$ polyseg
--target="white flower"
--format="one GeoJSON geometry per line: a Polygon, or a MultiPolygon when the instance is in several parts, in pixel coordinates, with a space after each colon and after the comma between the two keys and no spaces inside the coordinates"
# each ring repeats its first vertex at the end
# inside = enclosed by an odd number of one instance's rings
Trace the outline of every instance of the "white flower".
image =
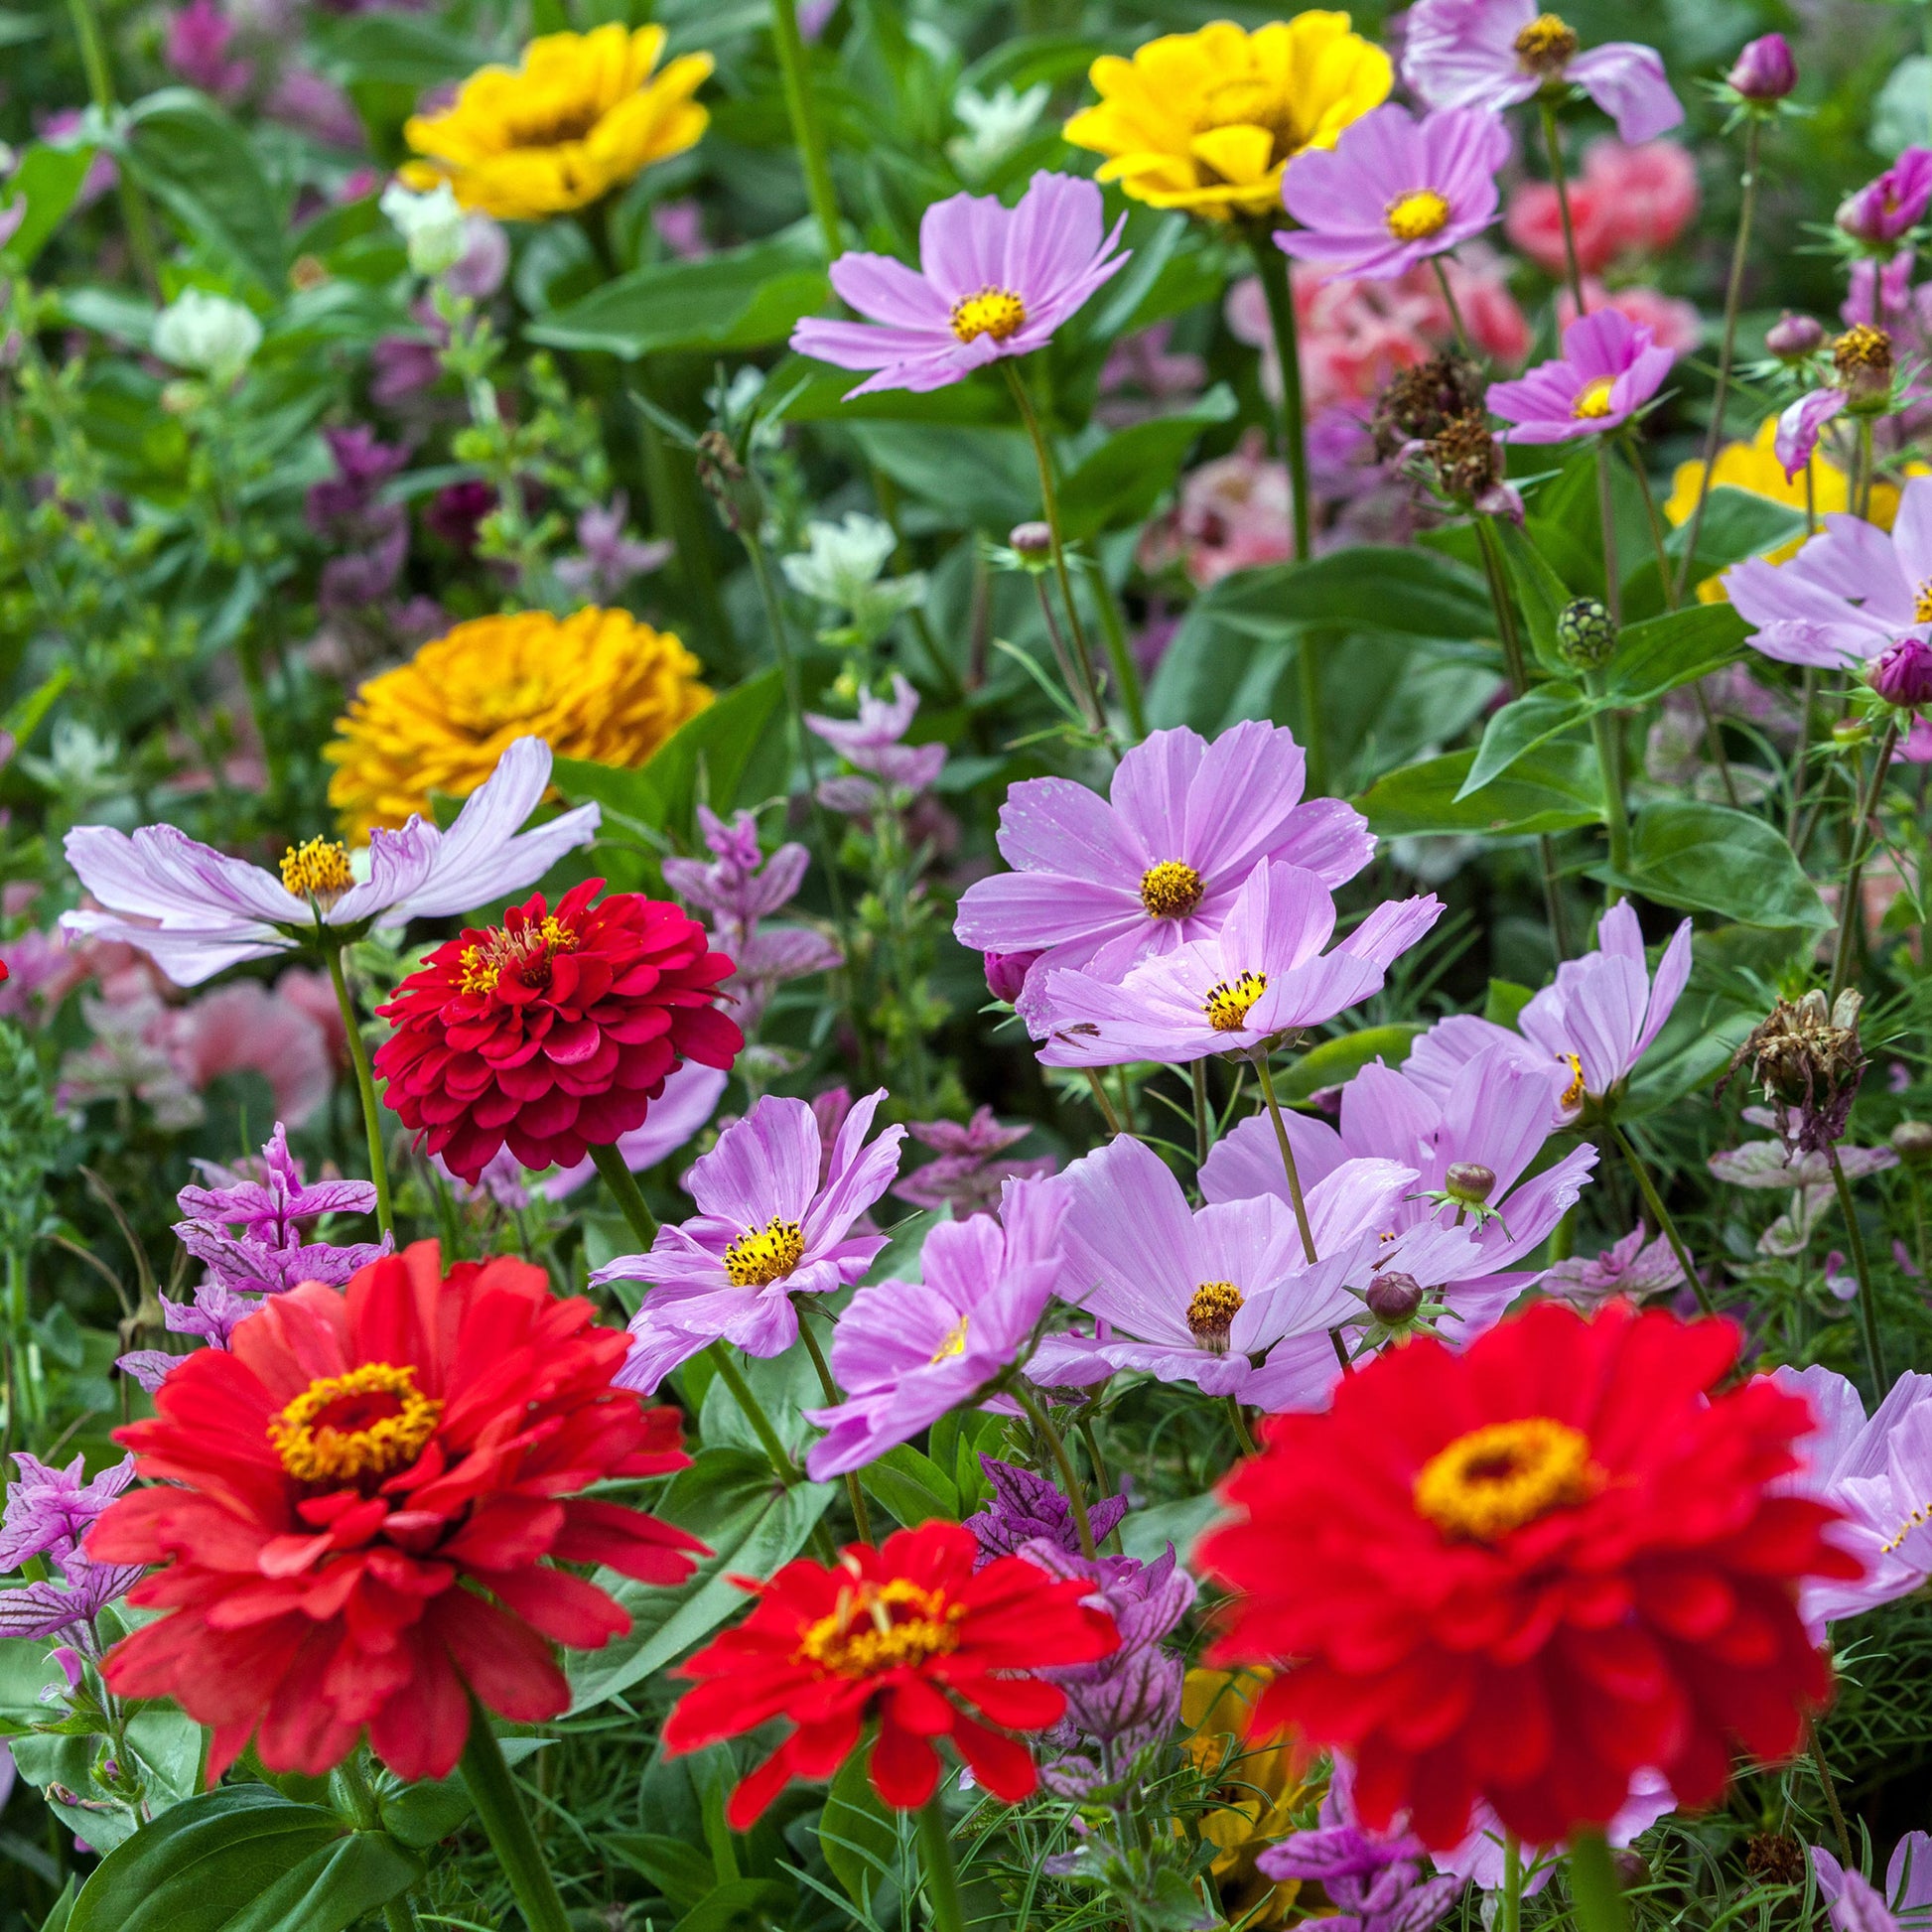
{"type": "Polygon", "coordinates": [[[418,276],[433,277],[443,274],[463,259],[470,241],[465,214],[447,181],[439,182],[430,193],[417,194],[395,180],[385,189],[378,207],[405,239],[410,267],[418,276]]]}
{"type": "Polygon", "coordinates": [[[825,641],[858,648],[881,636],[900,614],[922,602],[927,584],[922,572],[882,580],[881,574],[898,542],[891,526],[879,518],[852,511],[840,523],[812,522],[806,526],[807,551],[782,558],[783,571],[795,590],[851,617],[850,626],[820,633],[825,641]]]}
{"type": "Polygon", "coordinates": [[[945,151],[962,178],[975,183],[992,173],[1030,134],[1049,97],[1049,86],[1040,82],[1019,95],[1010,83],[1003,83],[994,94],[985,97],[969,87],[961,87],[953,102],[954,115],[968,132],[947,142],[945,151]]]}
{"type": "Polygon", "coordinates": [[[232,381],[239,375],[262,342],[262,325],[246,306],[191,287],[159,314],[152,328],[151,344],[155,353],[179,368],[199,373],[221,385],[232,381]]]}

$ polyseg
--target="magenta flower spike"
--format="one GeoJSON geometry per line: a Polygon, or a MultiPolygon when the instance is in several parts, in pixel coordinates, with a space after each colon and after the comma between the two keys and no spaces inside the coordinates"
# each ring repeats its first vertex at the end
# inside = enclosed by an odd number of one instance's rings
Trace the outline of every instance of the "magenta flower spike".
{"type": "Polygon", "coordinates": [[[1390,280],[1477,235],[1493,223],[1500,209],[1496,174],[1510,159],[1510,134],[1501,119],[1486,108],[1449,108],[1418,119],[1398,104],[1376,108],[1346,128],[1333,149],[1308,148],[1291,162],[1283,180],[1283,201],[1301,227],[1277,234],[1278,243],[1289,255],[1361,280],[1390,280]]]}
{"type": "Polygon", "coordinates": [[[1888,257],[1932,206],[1932,149],[1915,146],[1902,151],[1892,166],[1841,205],[1835,222],[1846,235],[1871,250],[1888,257]]]}
{"type": "Polygon", "coordinates": [[[1652,47],[1616,41],[1580,53],[1577,34],[1556,13],[1539,13],[1536,0],[1418,0],[1408,13],[1402,74],[1419,99],[1436,108],[1479,106],[1498,111],[1533,98],[1546,86],[1575,84],[1615,122],[1620,139],[1632,146],[1650,140],[1682,122],[1684,111],[1668,82],[1661,57],[1652,47]]]}
{"type": "Polygon", "coordinates": [[[1042,1006],[1047,1035],[1038,1056],[1047,1065],[1095,1066],[1145,1060],[1183,1064],[1217,1053],[1256,1050],[1284,1034],[1319,1024],[1381,990],[1390,963],[1433,928],[1444,907],[1433,895],[1381,904],[1330,952],[1321,950],[1333,935],[1334,899],[1317,875],[1283,861],[1258,864],[1241,887],[1219,930],[1132,968],[1118,985],[1089,972],[1053,971],[1047,975],[1042,1006]]]}
{"type": "Polygon", "coordinates": [[[829,272],[835,293],[865,321],[806,318],[794,330],[790,345],[798,352],[847,369],[877,371],[849,392],[849,398],[890,388],[923,392],[951,385],[998,358],[1023,355],[1045,345],[1059,326],[1125,265],[1130,253],[1117,248],[1125,216],[1106,232],[1100,189],[1087,180],[1042,171],[1012,209],[993,198],[960,194],[926,207],[920,226],[920,266],[915,270],[889,256],[853,251],[836,259],[829,272]]]}
{"type": "Polygon", "coordinates": [[[57,1567],[61,1578],[37,1580],[0,1591],[0,1636],[46,1638],[70,1630],[83,1633],[77,1640],[92,1653],[87,1629],[101,1609],[121,1595],[145,1573],[139,1568],[94,1563],[84,1554],[84,1538],[98,1516],[135,1478],[135,1461],[131,1454],[87,1482],[84,1475],[84,1457],[78,1454],[65,1467],[47,1465],[28,1452],[15,1451],[18,1478],[7,1486],[4,1517],[0,1524],[0,1574],[16,1571],[31,1558],[43,1558],[57,1567]]]}
{"type": "Polygon", "coordinates": [[[1563,356],[1538,365],[1521,378],[1490,386],[1487,407],[1511,425],[1505,440],[1526,444],[1548,444],[1618,430],[1657,393],[1674,361],[1676,351],[1658,345],[1649,326],[1633,323],[1615,308],[1604,308],[1575,320],[1563,331],[1563,356]]]}

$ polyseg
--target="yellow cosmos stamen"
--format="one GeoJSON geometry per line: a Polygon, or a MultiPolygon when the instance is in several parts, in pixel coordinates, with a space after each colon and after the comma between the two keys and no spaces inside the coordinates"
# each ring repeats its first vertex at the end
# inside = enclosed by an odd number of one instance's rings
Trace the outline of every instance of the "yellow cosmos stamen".
{"type": "Polygon", "coordinates": [[[1491,1542],[1554,1511],[1587,1501],[1601,1484],[1601,1476],[1589,1459],[1589,1441],[1581,1431],[1543,1416],[1486,1425],[1459,1437],[1426,1462],[1414,1480],[1413,1495],[1418,1511],[1452,1537],[1491,1542]]]}
{"type": "Polygon", "coordinates": [[[1143,905],[1150,915],[1159,918],[1176,918],[1186,916],[1198,906],[1204,895],[1204,881],[1194,868],[1178,861],[1163,861],[1144,873],[1140,889],[1143,905]]]}
{"type": "Polygon", "coordinates": [[[1220,1352],[1225,1352],[1233,1318],[1244,1305],[1245,1298],[1234,1284],[1225,1281],[1203,1282],[1196,1290],[1186,1310],[1186,1321],[1191,1332],[1202,1345],[1220,1352]]]}
{"type": "Polygon", "coordinates": [[[1588,382],[1578,395],[1573,405],[1573,418],[1579,420],[1594,420],[1606,417],[1611,413],[1612,403],[1613,378],[1597,377],[1588,382]]]}
{"type": "Polygon", "coordinates": [[[293,895],[327,905],[348,890],[354,883],[345,845],[318,837],[286,850],[279,863],[280,876],[285,889],[293,895]]]}
{"type": "Polygon", "coordinates": [[[1932,622],[1932,579],[1918,585],[1915,596],[1914,615],[1916,622],[1932,622]]]}
{"type": "Polygon", "coordinates": [[[1436,234],[1448,223],[1451,211],[1449,202],[1434,190],[1421,190],[1404,196],[1390,204],[1386,211],[1386,224],[1392,236],[1399,241],[1417,241],[1436,234]]]}
{"type": "Polygon", "coordinates": [[[576,930],[548,913],[540,922],[515,929],[491,928],[483,942],[467,946],[460,958],[459,991],[479,995],[493,992],[503,971],[545,965],[555,953],[575,951],[580,939],[576,930]]]}
{"type": "Polygon", "coordinates": [[[724,1259],[728,1280],[737,1287],[762,1287],[783,1278],[799,1265],[805,1250],[800,1224],[773,1216],[763,1229],[748,1231],[727,1248],[724,1259]]]}
{"type": "Polygon", "coordinates": [[[1578,51],[1579,36],[1562,18],[1546,11],[1521,30],[1514,43],[1514,49],[1524,71],[1550,76],[1560,73],[1578,51]]]}
{"type": "Polygon", "coordinates": [[[903,1578],[879,1583],[859,1582],[841,1591],[837,1607],[802,1631],[795,1660],[814,1663],[831,1675],[857,1679],[897,1667],[920,1664],[928,1658],[956,1650],[959,1639],[957,1626],[965,1615],[965,1605],[948,1602],[943,1592],[924,1588],[903,1578]]]}
{"type": "Polygon", "coordinates": [[[929,1358],[929,1363],[934,1364],[963,1354],[966,1346],[969,1317],[963,1312],[948,1332],[938,1348],[929,1358]]]}
{"type": "Polygon", "coordinates": [[[1245,971],[1232,980],[1218,983],[1210,989],[1202,1008],[1216,1032],[1234,1032],[1243,1028],[1253,1007],[1265,991],[1268,983],[1267,975],[1254,971],[1245,971]]]}
{"type": "Polygon", "coordinates": [[[1880,1546],[1883,1554],[1891,1554],[1897,1551],[1914,1531],[1932,1520],[1932,1504],[1920,1504],[1910,1512],[1893,1536],[1880,1546]]]}
{"type": "Polygon", "coordinates": [[[997,342],[1006,342],[1024,327],[1028,318],[1026,306],[1020,295],[1014,291],[988,287],[962,299],[951,310],[951,328],[961,344],[969,344],[982,336],[990,336],[997,342]]]}
{"type": "Polygon", "coordinates": [[[363,1364],[341,1375],[317,1378],[268,1425],[268,1438],[288,1473],[303,1482],[348,1482],[385,1474],[413,1461],[434,1433],[443,1410],[443,1402],[426,1397],[416,1388],[414,1368],[379,1362],[363,1364]]]}
{"type": "Polygon", "coordinates": [[[1560,1104],[1565,1110],[1581,1105],[1586,1093],[1586,1083],[1580,1056],[1574,1052],[1556,1055],[1560,1064],[1567,1063],[1572,1071],[1572,1080],[1560,1098],[1560,1104]]]}

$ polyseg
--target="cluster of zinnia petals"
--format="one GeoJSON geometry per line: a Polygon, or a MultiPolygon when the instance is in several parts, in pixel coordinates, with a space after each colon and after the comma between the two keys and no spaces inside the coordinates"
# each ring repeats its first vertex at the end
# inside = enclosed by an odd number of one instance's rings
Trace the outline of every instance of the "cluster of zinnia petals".
{"type": "Polygon", "coordinates": [[[1795,1595],[1807,1578],[1856,1576],[1863,1566],[1825,1538],[1839,1511],[1776,1489],[1812,1420],[1806,1403],[1763,1380],[1719,1392],[1738,1352],[1735,1326],[1611,1304],[1591,1320],[1545,1303],[1454,1354],[1431,1338],[1388,1352],[1339,1386],[1328,1413],[1275,1420],[1263,1454],[1237,1468],[1222,1493],[1246,1518],[1209,1535],[1198,1553],[1206,1574],[1238,1592],[1216,1661],[1293,1660],[1257,1708],[1260,1730],[1290,1726],[1352,1757],[1363,1822],[1382,1830],[1404,1808],[1429,1847],[1454,1846],[1482,1798],[1525,1843],[1552,1844],[1616,1815],[1640,1770],[1660,1773],[1683,1804],[1709,1804],[1725,1788],[1733,1744],[1769,1761],[1790,1754],[1831,1689],[1829,1666],[1806,1638],[1795,1595]]]}
{"type": "Polygon", "coordinates": [[[1010,1803],[1033,1793],[1038,1779],[1032,1753],[1012,1732],[1042,1730],[1064,1715],[1065,1694],[1030,1672],[1094,1662],[1116,1650],[1120,1636],[1110,1616],[1085,1601],[1093,1587],[1084,1579],[1055,1582],[1021,1557],[1003,1557],[974,1572],[979,1547],[970,1530],[938,1520],[894,1534],[881,1548],[849,1544],[836,1567],[798,1558],[756,1588],[760,1599],[751,1615],[688,1661],[677,1674],[697,1680],[666,1720],[662,1743],[671,1755],[689,1752],[785,1716],[797,1726],[772,1755],[734,1789],[725,1814],[733,1829],[747,1830],[792,1778],[829,1779],[860,1744],[868,1724],[878,1725],[868,1772],[881,1801],[898,1810],[916,1809],[933,1796],[941,1770],[933,1741],[949,1735],[981,1787],[1010,1803]]]}
{"type": "Polygon", "coordinates": [[[669,1073],[685,1059],[727,1069],[745,1042],[739,1026],[716,1010],[717,988],[735,969],[729,956],[709,950],[706,929],[671,904],[624,893],[594,902],[605,882],[594,878],[570,890],[551,912],[542,894],[507,911],[500,927],[469,929],[437,949],[378,1012],[395,1030],[373,1058],[388,1104],[450,1171],[472,1184],[503,1146],[528,1170],[576,1166],[593,1147],[612,1145],[641,1125],[669,1073]]]}
{"type": "Polygon", "coordinates": [[[371,1263],[342,1291],[311,1283],[274,1300],[235,1328],[228,1348],[190,1355],[156,1395],[157,1416],[117,1433],[153,1485],[117,1499],[92,1530],[87,1553],[100,1562],[163,1565],[130,1594],[136,1606],[166,1612],[115,1647],[104,1671],[119,1696],[172,1699],[212,1731],[211,1778],[251,1740],[268,1768],[320,1775],[344,1759],[365,1727],[373,1750],[402,1778],[443,1777],[457,1764],[469,1732],[470,1695],[512,1722],[542,1722],[567,1708],[570,1693],[549,1645],[595,1648],[629,1628],[627,1615],[604,1590],[553,1564],[601,1564],[652,1585],[681,1582],[703,1545],[645,1512],[580,1493],[604,1479],[655,1475],[683,1465],[676,1416],[613,1385],[627,1337],[597,1325],[588,1300],[553,1298],[544,1270],[511,1258],[457,1265],[445,1279],[435,1242],[371,1263]]]}

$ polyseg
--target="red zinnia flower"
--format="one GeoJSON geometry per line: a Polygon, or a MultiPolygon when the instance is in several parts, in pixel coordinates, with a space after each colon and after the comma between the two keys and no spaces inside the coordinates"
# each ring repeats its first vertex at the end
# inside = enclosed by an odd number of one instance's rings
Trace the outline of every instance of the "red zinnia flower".
{"type": "Polygon", "coordinates": [[[644,1512],[577,1493],[606,1477],[651,1475],[682,1466],[676,1416],[611,1384],[629,1338],[595,1324],[591,1303],[552,1297],[544,1271],[514,1259],[458,1264],[445,1281],[434,1241],[364,1267],[342,1292],[312,1283],[271,1300],[234,1329],[230,1348],[187,1356],[155,1397],[159,1415],[115,1433],[159,1485],[121,1496],[95,1524],[86,1554],[106,1563],[165,1564],[130,1592],[132,1604],[173,1610],[119,1643],[104,1664],[107,1683],[122,1696],[171,1697],[214,1733],[209,1776],[218,1775],[251,1738],[268,1768],[321,1774],[345,1757],[366,1725],[373,1750],[405,1779],[447,1776],[462,1754],[471,1717],[467,1689],[512,1722],[540,1722],[566,1709],[570,1693],[548,1643],[594,1649],[628,1628],[628,1616],[605,1591],[553,1563],[602,1564],[653,1585],[681,1582],[704,1545],[644,1512]]]}
{"type": "Polygon", "coordinates": [[[1592,1322],[1546,1303],[1454,1354],[1431,1339],[1390,1351],[1338,1387],[1329,1413],[1276,1419],[1263,1453],[1235,1470],[1222,1492],[1248,1519],[1209,1534],[1198,1554],[1208,1573],[1239,1592],[1215,1661],[1288,1664],[1257,1708],[1261,1730],[1296,1726],[1313,1743],[1345,1747],[1356,1763],[1355,1800],[1366,1824],[1381,1829],[1404,1807],[1426,1844],[1447,1849],[1462,1836],[1477,1795],[1525,1842],[1550,1845],[1618,1811],[1635,1770],[1656,1768],[1686,1805],[1715,1801],[1727,1781],[1731,1740],[1766,1760],[1788,1755],[1832,1689],[1828,1665],[1806,1640],[1794,1601],[1801,1578],[1859,1576],[1863,1567],[1820,1535],[1837,1511],[1769,1488],[1797,1463],[1790,1446],[1812,1426],[1806,1403],[1763,1381],[1714,1394],[1738,1350],[1734,1325],[1609,1306],[1592,1322]]]}
{"type": "Polygon", "coordinates": [[[739,1026],[715,1010],[718,984],[735,970],[728,956],[708,950],[706,930],[673,905],[624,893],[592,904],[604,882],[593,879],[571,889],[551,913],[541,893],[506,912],[502,926],[469,930],[436,950],[378,1013],[396,1028],[374,1056],[374,1069],[387,1083],[385,1101],[451,1171],[473,1183],[503,1144],[528,1169],[578,1166],[592,1146],[610,1146],[642,1124],[666,1077],[685,1057],[726,1069],[745,1044],[739,1026]]]}
{"type": "Polygon", "coordinates": [[[662,1732],[668,1754],[688,1752],[786,1715],[798,1727],[731,1796],[726,1816],[733,1829],[747,1830],[791,1778],[829,1779],[857,1745],[868,1719],[879,1720],[869,1777],[882,1802],[901,1810],[921,1807],[936,1790],[940,1767],[930,1739],[949,1734],[983,1787],[1014,1803],[1036,1788],[1032,1753],[1007,1732],[1044,1728],[1064,1714],[1064,1693],[1028,1672],[1096,1660],[1118,1648],[1118,1632],[1107,1614],[1082,1602],[1092,1587],[1083,1581],[1053,1582],[1021,1558],[1001,1558],[975,1574],[976,1540],[959,1525],[938,1521],[895,1533],[881,1549],[849,1544],[836,1568],[796,1559],[765,1584],[735,1579],[761,1598],[750,1616],[688,1661],[678,1674],[701,1681],[672,1711],[662,1732]]]}

